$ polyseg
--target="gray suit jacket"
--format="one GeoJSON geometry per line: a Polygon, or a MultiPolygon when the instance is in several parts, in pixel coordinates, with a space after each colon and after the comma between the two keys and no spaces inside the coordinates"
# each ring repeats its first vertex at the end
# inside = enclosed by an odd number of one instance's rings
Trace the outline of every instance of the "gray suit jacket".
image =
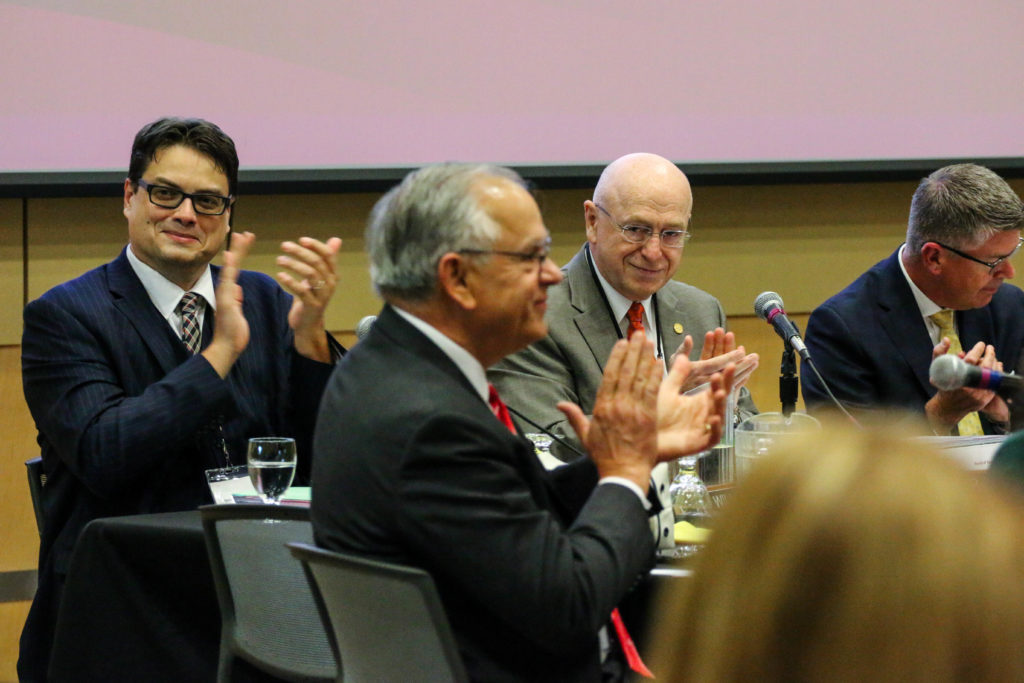
{"type": "MultiPolygon", "coordinates": [[[[527,419],[562,437],[580,451],[584,450],[564,416],[556,407],[559,401],[575,402],[587,414],[591,415],[606,362],[616,341],[620,338],[618,327],[610,318],[602,293],[590,269],[584,246],[563,269],[564,281],[548,290],[548,335],[525,349],[507,357],[488,370],[489,379],[498,389],[505,403],[527,419]]],[[[705,333],[717,327],[726,327],[726,318],[720,303],[708,293],[678,281],[670,281],[657,294],[657,323],[660,327],[666,362],[688,333],[695,342],[690,358],[699,358],[705,333]]],[[[661,465],[652,474],[654,492],[661,502],[662,512],[652,522],[652,530],[662,548],[674,547],[668,467],[661,465]]],[[[567,462],[579,456],[559,441],[554,441],[550,453],[560,460],[567,462]]],[[[757,411],[745,387],[741,392],[738,412],[742,418],[757,411]]]]}
{"type": "MultiPolygon", "coordinates": [[[[509,356],[490,368],[488,374],[508,406],[540,425],[576,443],[575,434],[555,404],[563,400],[578,404],[586,414],[591,414],[606,362],[616,341],[620,338],[619,331],[610,319],[603,297],[587,263],[586,249],[581,249],[563,269],[564,281],[549,290],[547,320],[549,331],[547,336],[523,350],[509,356]]],[[[705,333],[717,327],[727,328],[725,314],[718,300],[706,292],[678,281],[670,281],[657,294],[657,322],[661,329],[666,362],[688,333],[694,341],[691,359],[699,358],[705,333]]],[[[742,417],[757,411],[745,388],[741,394],[739,411],[742,417]]],[[[577,455],[555,443],[551,453],[565,462],[577,455]]]]}

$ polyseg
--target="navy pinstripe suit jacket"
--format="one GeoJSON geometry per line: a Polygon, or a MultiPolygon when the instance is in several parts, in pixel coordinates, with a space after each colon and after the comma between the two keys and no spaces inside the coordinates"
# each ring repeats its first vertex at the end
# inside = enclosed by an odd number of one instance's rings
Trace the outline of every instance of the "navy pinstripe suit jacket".
{"type": "MultiPolygon", "coordinates": [[[[56,596],[79,533],[88,522],[99,517],[191,509],[211,501],[203,471],[226,464],[219,438],[222,427],[232,464],[244,464],[246,438],[259,435],[288,435],[297,437],[300,455],[298,481],[308,477],[312,429],[320,397],[333,366],[311,361],[294,352],[292,333],[286,321],[292,298],[268,276],[243,271],[238,278],[244,292],[243,310],[250,327],[250,343],[224,381],[202,356],[191,356],[153,305],[123,251],[117,259],[49,291],[25,307],[22,349],[23,382],[26,399],[36,425],[47,481],[44,505],[45,522],[40,554],[39,588],[22,641],[22,658],[36,618],[51,624],[56,615],[56,596]]],[[[211,341],[213,315],[205,315],[203,346],[211,341]]],[[[213,267],[215,283],[220,269],[213,267]]]]}

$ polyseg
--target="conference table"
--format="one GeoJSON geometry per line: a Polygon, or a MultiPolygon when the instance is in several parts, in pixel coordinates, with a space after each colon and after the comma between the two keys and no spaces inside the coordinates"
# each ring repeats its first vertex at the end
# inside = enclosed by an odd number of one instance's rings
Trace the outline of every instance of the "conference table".
{"type": "MultiPolygon", "coordinates": [[[[85,527],[76,547],[62,597],[49,668],[51,681],[98,682],[199,682],[216,680],[220,635],[221,618],[204,538],[199,510],[97,519],[85,527]]],[[[278,681],[242,661],[235,664],[233,681],[278,681]]]]}
{"type": "MultiPolygon", "coordinates": [[[[200,512],[190,511],[97,519],[86,526],[76,546],[63,594],[51,657],[51,681],[98,682],[188,682],[216,681],[221,619],[205,543],[200,512]]],[[[661,583],[687,573],[663,564],[651,571],[651,580],[634,602],[639,610],[661,583]]],[[[235,664],[234,681],[279,681],[242,661],[235,664]]]]}

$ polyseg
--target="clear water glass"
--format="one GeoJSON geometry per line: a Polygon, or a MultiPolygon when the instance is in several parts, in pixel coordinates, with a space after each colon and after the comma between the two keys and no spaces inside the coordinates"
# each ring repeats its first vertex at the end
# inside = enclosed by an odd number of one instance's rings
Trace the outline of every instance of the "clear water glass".
{"type": "MultiPolygon", "coordinates": [[[[710,449],[693,455],[678,458],[678,470],[670,484],[670,494],[675,522],[686,521],[698,527],[706,527],[715,507],[706,485],[699,474],[698,459],[714,454],[720,475],[714,483],[725,483],[732,480],[732,470],[734,439],[733,425],[738,391],[734,390],[727,398],[722,439],[710,449]]],[[[700,546],[684,544],[676,547],[675,557],[686,557],[696,552],[700,546]]],[[[708,389],[706,385],[687,393],[697,393],[708,389]]]]}
{"type": "Polygon", "coordinates": [[[768,412],[750,416],[736,427],[735,440],[736,477],[739,483],[756,462],[769,455],[797,434],[821,430],[820,421],[805,413],[794,412],[787,416],[778,412],[768,412]]]}
{"type": "Polygon", "coordinates": [[[565,464],[550,453],[550,448],[553,443],[553,439],[550,435],[542,433],[526,433],[523,435],[534,444],[535,453],[545,468],[549,470],[553,469],[565,464]]]}
{"type": "Polygon", "coordinates": [[[282,496],[291,485],[295,475],[296,459],[295,439],[284,437],[257,437],[249,439],[247,455],[248,474],[253,485],[265,503],[278,505],[282,496]]]}

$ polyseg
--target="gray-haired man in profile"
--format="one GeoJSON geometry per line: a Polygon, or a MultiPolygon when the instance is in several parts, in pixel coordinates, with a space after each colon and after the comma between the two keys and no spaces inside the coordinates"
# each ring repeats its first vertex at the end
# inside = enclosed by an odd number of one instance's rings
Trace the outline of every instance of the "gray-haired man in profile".
{"type": "MultiPolygon", "coordinates": [[[[548,256],[549,236],[537,206],[518,176],[504,168],[445,164],[415,171],[377,203],[367,229],[372,281],[387,304],[365,338],[340,363],[325,392],[315,436],[312,516],[316,540],[321,546],[424,568],[433,575],[472,681],[601,681],[602,651],[600,634],[617,604],[653,561],[653,542],[647,527],[649,474],[657,462],[706,448],[720,437],[726,391],[732,380],[733,367],[711,377],[712,391],[691,398],[678,390],[691,368],[680,358],[665,381],[649,341],[639,335],[615,345],[590,420],[574,405],[561,405],[590,456],[548,474],[486,380],[485,368],[544,335],[547,292],[562,276],[548,256]]],[[[612,647],[604,666],[618,661],[619,648],[612,647]]]]}

